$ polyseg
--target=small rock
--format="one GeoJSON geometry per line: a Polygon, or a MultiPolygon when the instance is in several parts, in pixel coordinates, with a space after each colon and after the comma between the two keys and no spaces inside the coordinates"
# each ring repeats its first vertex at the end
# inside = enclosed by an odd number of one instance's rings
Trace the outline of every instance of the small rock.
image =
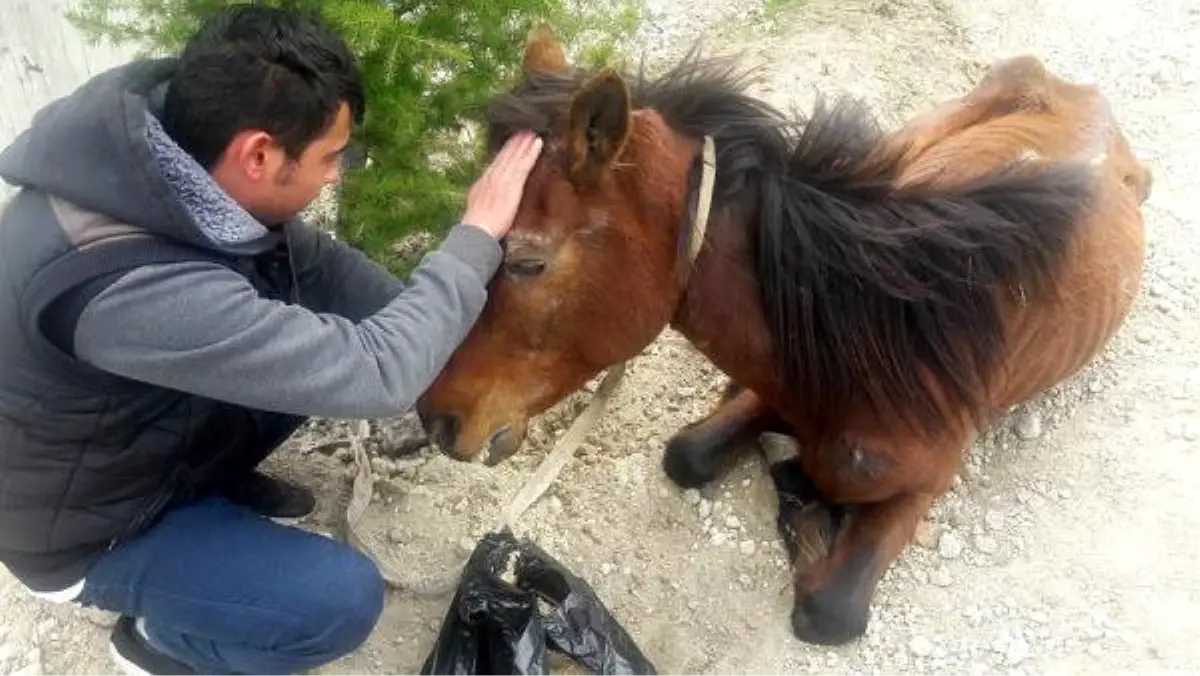
{"type": "Polygon", "coordinates": [[[964,548],[964,542],[958,535],[951,531],[947,531],[940,536],[938,544],[938,552],[943,558],[950,559],[956,559],[961,556],[964,548]]]}
{"type": "Polygon", "coordinates": [[[1043,429],[1043,421],[1040,413],[1033,410],[1026,410],[1016,423],[1016,432],[1020,438],[1027,441],[1037,439],[1042,435],[1043,429]]]}
{"type": "Polygon", "coordinates": [[[42,653],[41,648],[35,647],[28,651],[24,659],[24,666],[16,671],[11,672],[13,676],[21,675],[22,676],[40,676],[43,674],[42,653]]]}
{"type": "Polygon", "coordinates": [[[705,499],[701,499],[698,506],[698,511],[699,515],[702,519],[706,519],[712,514],[713,506],[711,502],[705,499]]]}
{"type": "Polygon", "coordinates": [[[1028,489],[1024,487],[1018,487],[1016,491],[1016,496],[1019,503],[1024,504],[1028,504],[1033,498],[1033,493],[1028,489]]]}
{"type": "Polygon", "coordinates": [[[733,515],[729,515],[724,519],[725,526],[731,529],[737,529],[740,525],[740,521],[737,516],[733,515]]]}
{"type": "Polygon", "coordinates": [[[476,546],[476,542],[468,537],[463,537],[458,542],[458,548],[461,554],[468,555],[472,553],[476,546]]]}
{"type": "Polygon", "coordinates": [[[754,541],[750,540],[747,540],[740,543],[739,548],[740,552],[745,555],[749,556],[754,554],[756,549],[756,545],[754,541]]]}
{"type": "Polygon", "coordinates": [[[395,544],[405,544],[411,542],[412,537],[408,531],[401,527],[394,527],[389,531],[388,536],[390,541],[395,544]]]}
{"type": "Polygon", "coordinates": [[[1181,437],[1183,433],[1183,426],[1181,422],[1176,420],[1173,420],[1166,423],[1165,430],[1167,436],[1173,439],[1181,437]]]}
{"type": "Polygon", "coordinates": [[[1200,434],[1195,427],[1190,425],[1184,427],[1182,433],[1183,438],[1188,441],[1195,441],[1200,438],[1200,434]]]}
{"type": "Polygon", "coordinates": [[[1023,637],[1017,636],[1010,641],[1005,652],[1005,660],[1010,665],[1018,665],[1030,656],[1030,647],[1023,637]]]}
{"type": "Polygon", "coordinates": [[[684,399],[688,399],[696,395],[696,388],[692,387],[682,387],[677,390],[677,394],[679,398],[684,399]]]}
{"type": "Polygon", "coordinates": [[[1153,342],[1154,338],[1154,333],[1149,329],[1140,329],[1135,334],[1135,339],[1139,342],[1145,344],[1153,342]]]}
{"type": "Polygon", "coordinates": [[[116,623],[119,618],[119,614],[115,612],[107,611],[97,608],[88,607],[80,609],[82,616],[89,622],[94,625],[103,629],[111,629],[116,623]]]}
{"type": "Polygon", "coordinates": [[[984,519],[985,523],[990,530],[997,531],[1002,530],[1004,526],[1005,520],[1003,513],[993,510],[989,510],[985,515],[984,519]]]}
{"type": "Polygon", "coordinates": [[[915,541],[921,546],[927,549],[935,549],[937,545],[938,529],[936,524],[927,520],[923,520],[917,525],[915,536],[915,541]]]}
{"type": "Polygon", "coordinates": [[[698,505],[702,499],[699,490],[692,488],[684,491],[683,498],[686,503],[690,505],[698,505]]]}
{"type": "Polygon", "coordinates": [[[1096,380],[1091,382],[1089,386],[1089,391],[1094,394],[1102,392],[1104,388],[1103,382],[1096,380]]]}
{"type": "Polygon", "coordinates": [[[751,577],[747,574],[744,573],[739,575],[739,583],[744,590],[749,590],[753,588],[753,581],[751,577]]]}
{"type": "Polygon", "coordinates": [[[600,570],[601,574],[607,576],[611,574],[613,570],[613,565],[607,562],[601,563],[600,570]]]}
{"type": "Polygon", "coordinates": [[[975,547],[981,552],[985,554],[994,554],[998,549],[998,543],[994,538],[984,535],[975,537],[975,547]]]}
{"type": "Polygon", "coordinates": [[[931,640],[923,636],[916,636],[909,642],[909,647],[913,654],[923,658],[932,655],[935,647],[931,640]]]}

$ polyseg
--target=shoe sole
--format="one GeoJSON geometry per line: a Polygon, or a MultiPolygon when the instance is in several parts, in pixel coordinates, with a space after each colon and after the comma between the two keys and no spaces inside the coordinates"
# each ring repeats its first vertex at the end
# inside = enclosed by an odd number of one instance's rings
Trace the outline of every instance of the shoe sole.
{"type": "Polygon", "coordinates": [[[117,665],[120,673],[126,674],[126,676],[149,676],[150,672],[140,667],[120,653],[115,644],[109,642],[109,648],[110,656],[117,665]]]}

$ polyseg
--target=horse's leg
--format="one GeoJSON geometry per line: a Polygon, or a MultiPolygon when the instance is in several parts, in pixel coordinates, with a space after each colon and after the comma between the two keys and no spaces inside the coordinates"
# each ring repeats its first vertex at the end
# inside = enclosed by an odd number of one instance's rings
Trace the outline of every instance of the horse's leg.
{"type": "Polygon", "coordinates": [[[663,461],[664,470],[672,481],[683,488],[695,488],[711,481],[736,461],[739,457],[761,433],[779,428],[782,424],[779,418],[751,391],[731,383],[714,411],[701,420],[690,424],[674,435],[667,443],[663,461]]]}
{"type": "Polygon", "coordinates": [[[949,452],[953,445],[934,447],[912,444],[882,453],[858,446],[812,454],[798,447],[794,458],[773,465],[772,475],[780,495],[779,528],[793,560],[795,597],[792,619],[794,634],[803,641],[830,646],[855,640],[865,632],[870,613],[870,605],[879,580],[912,539],[916,528],[937,496],[948,490],[962,454],[949,452]],[[788,499],[790,494],[798,494],[798,499],[788,499]]]}
{"type": "Polygon", "coordinates": [[[917,525],[930,508],[935,496],[928,493],[905,493],[881,502],[842,508],[818,509],[796,515],[792,527],[798,533],[819,534],[827,539],[809,539],[809,544],[826,545],[832,541],[825,559],[796,561],[794,584],[795,597],[791,620],[794,634],[803,641],[824,645],[843,644],[861,637],[867,628],[872,600],[879,581],[912,539],[917,525]]]}

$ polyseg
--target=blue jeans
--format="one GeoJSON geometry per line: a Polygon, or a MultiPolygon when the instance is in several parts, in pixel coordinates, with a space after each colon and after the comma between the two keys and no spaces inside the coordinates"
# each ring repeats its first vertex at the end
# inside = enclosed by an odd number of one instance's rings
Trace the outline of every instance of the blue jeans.
{"type": "MultiPolygon", "coordinates": [[[[370,635],[383,608],[384,584],[376,565],[360,552],[323,536],[280,524],[221,497],[208,497],[167,510],[149,530],[102,556],[88,571],[80,603],[144,619],[147,636],[156,649],[206,674],[250,673],[257,674],[295,673],[323,665],[357,649],[370,635]]],[[[259,428],[255,445],[242,451],[224,472],[227,476],[252,469],[288,438],[304,420],[295,416],[261,412],[257,420],[259,428]]]]}
{"type": "Polygon", "coordinates": [[[90,570],[79,602],[143,619],[152,646],[204,673],[296,673],[326,664],[358,648],[370,635],[382,610],[385,587],[375,563],[357,551],[321,535],[281,525],[222,498],[210,498],[172,510],[142,536],[104,555],[90,570]]]}

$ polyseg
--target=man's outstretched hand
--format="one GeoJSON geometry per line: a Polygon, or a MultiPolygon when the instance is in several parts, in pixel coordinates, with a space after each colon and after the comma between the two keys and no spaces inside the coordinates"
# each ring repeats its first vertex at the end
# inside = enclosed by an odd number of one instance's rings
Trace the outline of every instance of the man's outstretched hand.
{"type": "Polygon", "coordinates": [[[542,149],[542,139],[530,132],[519,132],[508,140],[469,192],[463,222],[481,228],[497,239],[502,238],[511,227],[523,194],[526,180],[542,149]]]}

